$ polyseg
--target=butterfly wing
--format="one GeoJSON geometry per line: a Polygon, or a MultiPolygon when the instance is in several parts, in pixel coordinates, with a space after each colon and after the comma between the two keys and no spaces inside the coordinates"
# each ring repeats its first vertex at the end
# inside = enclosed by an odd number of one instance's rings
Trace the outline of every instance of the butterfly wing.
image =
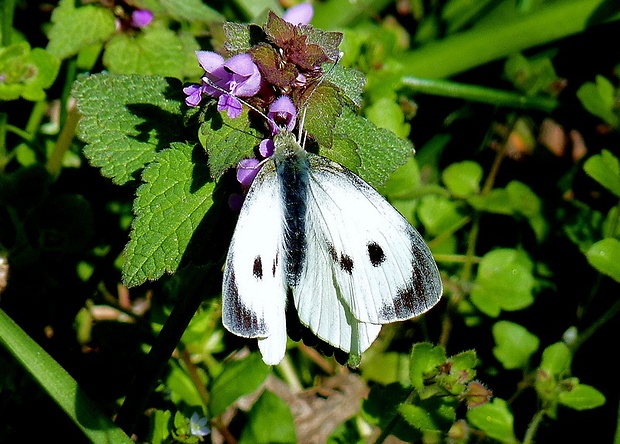
{"type": "Polygon", "coordinates": [[[298,283],[293,290],[294,300],[301,320],[323,340],[346,351],[364,351],[378,335],[381,324],[408,319],[427,311],[438,301],[442,293],[442,286],[437,266],[421,235],[373,188],[353,173],[336,163],[319,156],[309,154],[310,170],[308,205],[306,220],[307,246],[306,263],[298,283]]]}
{"type": "Polygon", "coordinates": [[[230,245],[224,270],[222,318],[224,326],[233,333],[239,336],[258,339],[258,344],[266,364],[277,364],[284,356],[286,345],[285,303],[287,290],[282,264],[283,232],[283,214],[279,182],[275,173],[273,162],[266,162],[254,180],[244,201],[230,245]]]}

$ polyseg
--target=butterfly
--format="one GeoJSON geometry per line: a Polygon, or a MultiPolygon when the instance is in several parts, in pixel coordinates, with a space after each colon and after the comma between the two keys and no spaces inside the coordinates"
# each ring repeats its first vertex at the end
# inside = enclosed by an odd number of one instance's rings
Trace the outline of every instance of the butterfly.
{"type": "Polygon", "coordinates": [[[274,136],[274,153],[263,165],[251,185],[242,206],[227,256],[224,270],[222,318],[225,328],[239,336],[257,339],[264,362],[270,365],[278,364],[285,356],[287,336],[285,311],[290,296],[301,322],[323,341],[353,356],[360,356],[378,336],[382,324],[409,319],[427,311],[438,302],[442,294],[442,284],[437,266],[421,235],[372,187],[354,173],[337,163],[303,149],[291,131],[283,130],[274,136]]]}

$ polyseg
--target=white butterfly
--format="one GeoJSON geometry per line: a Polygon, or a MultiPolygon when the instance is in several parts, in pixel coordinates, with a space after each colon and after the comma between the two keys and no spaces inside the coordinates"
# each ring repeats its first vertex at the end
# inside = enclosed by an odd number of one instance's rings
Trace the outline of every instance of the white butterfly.
{"type": "Polygon", "coordinates": [[[425,312],[437,303],[442,293],[442,284],[437,266],[421,235],[372,187],[346,168],[321,156],[306,152],[289,131],[282,131],[274,137],[275,151],[259,171],[246,196],[228,252],[223,278],[223,324],[230,332],[243,337],[256,338],[265,363],[273,366],[284,358],[287,337],[285,313],[287,294],[291,292],[300,321],[322,340],[354,356],[360,356],[378,336],[382,324],[408,319],[425,312]]]}

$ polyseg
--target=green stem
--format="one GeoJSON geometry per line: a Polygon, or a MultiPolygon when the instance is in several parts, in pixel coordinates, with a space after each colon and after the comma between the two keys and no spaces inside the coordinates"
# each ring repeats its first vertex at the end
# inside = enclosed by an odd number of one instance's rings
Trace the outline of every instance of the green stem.
{"type": "Polygon", "coordinates": [[[439,96],[463,99],[469,102],[474,102],[487,103],[492,105],[522,109],[537,109],[549,113],[553,111],[558,106],[558,102],[555,98],[541,97],[530,97],[512,92],[442,80],[425,79],[409,76],[405,76],[401,78],[401,85],[409,89],[414,92],[439,96]]]}
{"type": "Polygon", "coordinates": [[[9,46],[12,42],[12,31],[14,14],[15,6],[15,0],[4,0],[3,4],[1,29],[0,42],[0,47],[5,47],[9,46]]]}
{"type": "Polygon", "coordinates": [[[522,443],[523,444],[533,444],[536,433],[545,415],[544,410],[540,410],[535,414],[530,422],[526,431],[526,434],[522,443]]]}
{"type": "MultiPolygon", "coordinates": [[[[449,36],[442,40],[438,40],[405,54],[399,54],[399,58],[389,61],[396,69],[401,68],[403,74],[426,78],[447,78],[470,69],[527,49],[552,42],[583,31],[587,27],[589,18],[601,4],[603,0],[563,0],[544,4],[533,12],[524,14],[515,9],[511,17],[507,17],[503,20],[493,20],[495,25],[480,24],[471,30],[449,36]]],[[[608,18],[609,21],[619,19],[617,15],[608,18]]]]}

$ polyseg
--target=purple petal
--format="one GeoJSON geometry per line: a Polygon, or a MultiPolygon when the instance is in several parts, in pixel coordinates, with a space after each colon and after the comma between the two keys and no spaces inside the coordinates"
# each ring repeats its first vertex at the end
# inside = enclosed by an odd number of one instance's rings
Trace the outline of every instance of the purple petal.
{"type": "Polygon", "coordinates": [[[141,28],[146,26],[152,22],[154,15],[150,10],[146,9],[139,9],[133,11],[131,17],[131,25],[137,28],[141,28]]]}
{"type": "Polygon", "coordinates": [[[246,53],[241,53],[227,60],[224,64],[226,68],[235,73],[243,76],[248,77],[254,73],[257,69],[250,55],[246,53]]]}
{"type": "Polygon", "coordinates": [[[271,119],[270,124],[272,126],[272,131],[277,132],[279,128],[286,127],[287,131],[292,131],[295,127],[297,111],[291,99],[287,96],[281,96],[272,103],[269,109],[268,116],[271,119]],[[273,123],[277,126],[273,128],[273,123]]]}
{"type": "Polygon", "coordinates": [[[193,107],[198,105],[202,99],[202,89],[199,85],[193,84],[187,87],[183,88],[183,92],[189,97],[186,97],[185,102],[188,106],[193,107]]]}
{"type": "Polygon", "coordinates": [[[239,162],[237,170],[237,180],[241,185],[245,187],[249,187],[260,169],[258,160],[253,158],[248,159],[244,159],[239,162]]]}
{"type": "Polygon", "coordinates": [[[236,55],[227,61],[224,66],[233,73],[230,79],[230,91],[240,97],[251,97],[259,92],[261,85],[261,76],[259,70],[252,60],[249,54],[244,53],[236,55]]]}
{"type": "Polygon", "coordinates": [[[242,105],[239,100],[235,97],[229,94],[222,94],[218,100],[217,110],[221,112],[221,111],[226,110],[228,117],[232,119],[239,117],[242,111],[242,105]]]}
{"type": "Polygon", "coordinates": [[[207,73],[212,73],[219,68],[223,67],[225,61],[223,57],[219,54],[211,51],[200,51],[194,51],[197,57],[200,65],[207,73]]]}
{"type": "Polygon", "coordinates": [[[265,158],[266,158],[270,157],[273,153],[275,148],[274,143],[272,139],[264,139],[260,142],[259,147],[259,153],[265,158]]]}
{"type": "Polygon", "coordinates": [[[309,24],[313,16],[314,11],[312,5],[309,3],[302,3],[288,9],[284,14],[282,18],[286,21],[294,25],[305,25],[309,24]]]}

